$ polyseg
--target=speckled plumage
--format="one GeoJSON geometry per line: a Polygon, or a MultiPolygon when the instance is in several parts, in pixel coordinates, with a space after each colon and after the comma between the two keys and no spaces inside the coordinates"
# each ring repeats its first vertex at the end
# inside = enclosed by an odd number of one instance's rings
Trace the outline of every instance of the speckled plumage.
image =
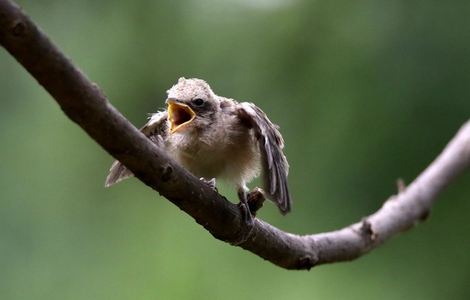
{"type": "MultiPolygon", "coordinates": [[[[291,203],[287,185],[288,163],[282,151],[283,145],[283,140],[276,125],[272,124],[263,112],[253,104],[245,102],[239,103],[235,100],[217,96],[206,82],[200,79],[190,79],[180,78],[176,84],[167,91],[168,96],[167,103],[171,101],[183,106],[188,107],[195,112],[195,117],[181,125],[185,127],[171,131],[172,122],[167,110],[152,115],[147,124],[140,130],[159,146],[164,148],[169,155],[197,177],[222,179],[234,184],[239,191],[247,192],[246,184],[262,172],[264,181],[264,187],[267,197],[274,201],[283,213],[289,212],[291,203]],[[195,99],[203,101],[202,106],[194,103],[195,99]]],[[[133,174],[118,162],[114,162],[111,168],[105,186],[109,186],[133,174]]]]}

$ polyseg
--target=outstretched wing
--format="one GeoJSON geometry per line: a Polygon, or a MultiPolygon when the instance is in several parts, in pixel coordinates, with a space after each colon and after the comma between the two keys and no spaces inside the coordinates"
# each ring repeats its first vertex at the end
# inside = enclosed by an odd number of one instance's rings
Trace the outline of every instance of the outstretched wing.
{"type": "Polygon", "coordinates": [[[284,146],[284,142],[277,125],[273,124],[262,110],[252,103],[243,102],[239,104],[238,114],[241,120],[253,129],[258,142],[261,155],[262,165],[263,186],[268,198],[274,201],[283,214],[289,212],[291,208],[291,201],[288,189],[287,179],[289,166],[286,158],[282,150],[284,146]]]}
{"type": "MultiPolygon", "coordinates": [[[[158,144],[161,139],[166,136],[168,128],[167,127],[167,111],[163,111],[154,114],[150,117],[148,122],[139,130],[155,143],[158,144]]],[[[129,170],[122,164],[119,161],[115,160],[111,166],[110,170],[105,182],[105,187],[109,187],[129,177],[133,176],[133,173],[129,170]]]]}

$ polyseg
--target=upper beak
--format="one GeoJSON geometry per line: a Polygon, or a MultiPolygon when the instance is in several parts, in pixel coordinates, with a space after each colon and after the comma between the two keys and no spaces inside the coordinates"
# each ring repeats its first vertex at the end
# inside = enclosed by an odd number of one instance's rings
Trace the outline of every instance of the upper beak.
{"type": "Polygon", "coordinates": [[[168,109],[168,118],[170,122],[170,132],[173,133],[180,129],[186,125],[193,121],[196,116],[196,114],[189,106],[174,99],[167,99],[168,109]]]}

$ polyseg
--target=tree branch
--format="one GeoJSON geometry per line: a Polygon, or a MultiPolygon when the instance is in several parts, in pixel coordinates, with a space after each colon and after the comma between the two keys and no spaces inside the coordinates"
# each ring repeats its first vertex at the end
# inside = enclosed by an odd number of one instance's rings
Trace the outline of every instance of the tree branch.
{"type": "Polygon", "coordinates": [[[435,161],[405,189],[385,202],[381,209],[357,223],[336,231],[311,235],[301,236],[284,232],[256,218],[253,228],[246,226],[242,220],[238,207],[208,187],[173,161],[144,136],[115,109],[96,85],[88,80],[58,49],[12,1],[0,0],[0,44],[16,58],[24,67],[53,97],[68,117],[78,124],[99,144],[109,153],[124,164],[142,181],[165,197],[192,217],[216,238],[242,247],[279,266],[290,269],[310,269],[313,265],[350,260],[361,256],[393,236],[412,227],[426,216],[439,193],[470,166],[470,121],[466,123],[435,161]]]}

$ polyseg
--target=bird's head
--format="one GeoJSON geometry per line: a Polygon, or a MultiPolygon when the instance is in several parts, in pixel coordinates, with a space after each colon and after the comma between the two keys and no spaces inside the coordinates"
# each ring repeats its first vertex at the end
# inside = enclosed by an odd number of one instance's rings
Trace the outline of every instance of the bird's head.
{"type": "Polygon", "coordinates": [[[219,102],[218,98],[211,89],[209,85],[203,80],[194,78],[188,79],[181,77],[173,87],[167,91],[168,96],[166,101],[168,108],[168,117],[170,124],[170,133],[186,131],[191,128],[203,127],[211,122],[215,116],[215,114],[219,109],[219,102]]]}

